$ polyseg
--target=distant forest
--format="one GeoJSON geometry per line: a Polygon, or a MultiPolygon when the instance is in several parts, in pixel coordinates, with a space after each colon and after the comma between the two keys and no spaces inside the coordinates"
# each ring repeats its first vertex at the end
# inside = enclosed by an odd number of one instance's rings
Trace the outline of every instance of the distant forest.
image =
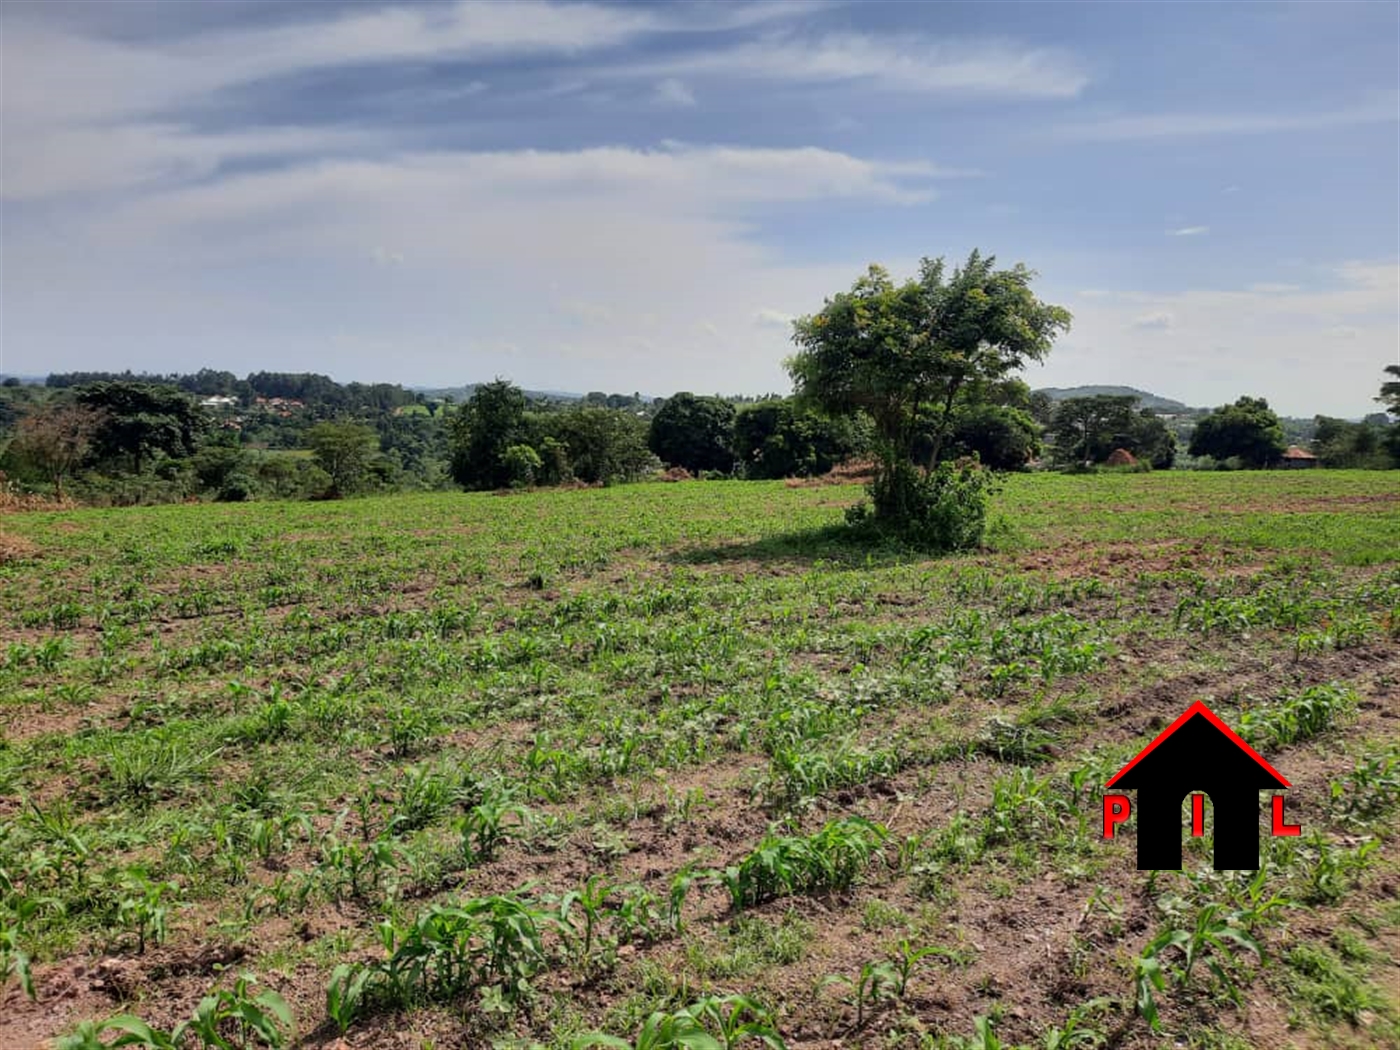
{"type": "MultiPolygon", "coordinates": [[[[657,477],[772,478],[818,474],[871,454],[870,422],[858,416],[834,420],[787,396],[751,398],[679,393],[667,398],[597,391],[582,395],[525,391],[506,381],[418,391],[393,383],[342,383],[315,373],[233,372],[204,369],[194,373],[72,372],[51,374],[41,385],[9,378],[0,383],[0,481],[9,494],[45,493],[95,504],[134,504],[196,499],[222,500],[335,498],[378,492],[620,483],[657,477]]],[[[1392,468],[1400,464],[1400,423],[1382,411],[1357,421],[1279,418],[1263,400],[1247,396],[1217,409],[1196,408],[1134,388],[1104,386],[1034,390],[1016,378],[990,384],[959,406],[949,442],[914,440],[915,457],[969,458],[999,470],[1206,469],[1283,466],[1392,468]]],[[[1400,412],[1393,365],[1377,400],[1400,412]]]]}

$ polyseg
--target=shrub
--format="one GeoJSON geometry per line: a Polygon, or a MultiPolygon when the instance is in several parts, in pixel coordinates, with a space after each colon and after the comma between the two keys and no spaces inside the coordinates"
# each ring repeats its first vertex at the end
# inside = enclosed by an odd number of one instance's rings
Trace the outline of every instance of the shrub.
{"type": "Polygon", "coordinates": [[[257,483],[249,474],[242,471],[238,471],[228,475],[218,489],[216,498],[220,502],[242,502],[251,498],[256,491],[257,483]]]}
{"type": "Polygon", "coordinates": [[[516,444],[506,449],[502,457],[502,465],[512,487],[527,487],[532,483],[543,468],[543,460],[533,447],[523,444],[516,444]]]}
{"type": "Polygon", "coordinates": [[[887,464],[867,487],[872,504],[861,503],[847,511],[847,522],[857,527],[890,534],[924,551],[945,552],[975,548],[981,543],[985,530],[988,499],[995,487],[994,476],[972,459],[954,463],[943,462],[931,470],[924,470],[907,463],[887,464]]]}

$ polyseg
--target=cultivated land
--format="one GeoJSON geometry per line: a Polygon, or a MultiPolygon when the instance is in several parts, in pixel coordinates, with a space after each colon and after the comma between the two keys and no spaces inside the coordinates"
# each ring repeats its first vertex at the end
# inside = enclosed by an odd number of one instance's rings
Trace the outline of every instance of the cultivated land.
{"type": "MultiPolygon", "coordinates": [[[[787,1047],[1400,1046],[1400,487],[1393,473],[1017,476],[995,500],[994,552],[940,559],[847,549],[828,530],[860,493],[853,487],[701,482],[517,495],[440,495],[322,504],[203,505],[0,518],[0,952],[11,971],[30,955],[37,1003],[11,974],[0,994],[0,1047],[15,1050],[123,1011],[169,1031],[215,987],[227,1012],[273,988],[296,1015],[291,1046],[322,1047],[566,1046],[589,1030],[636,1041],[646,1018],[727,994],[753,998],[739,1020],[774,1029],[787,1047]],[[1102,782],[1195,699],[1241,730],[1293,783],[1288,805],[1304,836],[1265,840],[1262,874],[1210,871],[1209,840],[1188,840],[1186,873],[1134,871],[1132,824],[1110,844],[1098,837],[1102,782]]],[[[706,1028],[723,1042],[728,1008],[699,1009],[706,1028]]],[[[236,1021],[204,1026],[238,1046],[236,1021]]]]}

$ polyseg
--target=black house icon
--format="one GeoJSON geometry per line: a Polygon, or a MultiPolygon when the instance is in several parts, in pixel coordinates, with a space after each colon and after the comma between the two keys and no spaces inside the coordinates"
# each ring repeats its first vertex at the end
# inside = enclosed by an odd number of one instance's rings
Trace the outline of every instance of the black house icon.
{"type": "Polygon", "coordinates": [[[1218,870],[1259,868],[1259,791],[1290,787],[1289,782],[1199,700],[1181,715],[1109,781],[1107,787],[1137,790],[1137,865],[1140,870],[1182,868],[1182,802],[1189,793],[1198,792],[1209,796],[1214,810],[1214,867],[1218,870]]]}

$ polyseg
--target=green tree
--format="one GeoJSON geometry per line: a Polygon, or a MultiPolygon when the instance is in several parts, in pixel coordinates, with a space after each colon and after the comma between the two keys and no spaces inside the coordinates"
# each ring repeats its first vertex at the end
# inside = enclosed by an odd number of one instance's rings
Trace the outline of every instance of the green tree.
{"type": "Polygon", "coordinates": [[[190,466],[201,488],[217,492],[223,489],[229,477],[238,474],[247,474],[249,469],[248,454],[235,445],[217,444],[208,444],[192,457],[190,466]]]}
{"type": "Polygon", "coordinates": [[[21,419],[8,451],[34,467],[53,485],[55,498],[61,500],[63,496],[63,483],[88,457],[95,439],[105,424],[104,413],[85,405],[68,402],[50,404],[21,419]]]}
{"type": "Polygon", "coordinates": [[[178,459],[192,455],[211,422],[191,397],[174,387],[122,380],[99,382],[80,388],[75,395],[77,403],[101,413],[104,421],[92,440],[96,458],[110,461],[127,460],[133,473],[139,474],[154,456],[162,455],[178,459]]]}
{"type": "Polygon", "coordinates": [[[353,495],[361,489],[369,478],[371,464],[378,447],[375,431],[371,427],[349,422],[324,422],[316,425],[307,432],[307,441],[317,465],[331,478],[328,495],[337,498],[353,495]]]}
{"type": "Polygon", "coordinates": [[[1390,432],[1395,428],[1386,422],[1383,415],[1356,423],[1323,415],[1315,417],[1315,429],[1312,444],[1322,466],[1328,467],[1385,469],[1393,464],[1389,443],[1390,432]]]}
{"type": "Polygon", "coordinates": [[[576,407],[560,413],[553,420],[554,436],[565,447],[571,474],[582,482],[608,484],[635,480],[658,468],[659,464],[647,446],[647,423],[629,411],[604,408],[576,407]]]}
{"type": "Polygon", "coordinates": [[[791,399],[770,399],[739,409],[734,419],[732,447],[746,477],[757,479],[815,475],[825,473],[844,460],[862,451],[868,444],[868,423],[859,418],[828,418],[797,404],[791,399]]]}
{"type": "Polygon", "coordinates": [[[794,338],[799,351],[786,363],[800,398],[835,416],[865,411],[874,421],[878,455],[877,475],[871,489],[876,519],[899,524],[917,520],[933,496],[911,463],[920,429],[930,435],[926,464],[938,464],[956,418],[956,410],[980,384],[999,382],[1028,362],[1043,360],[1057,335],[1070,327],[1069,312],[1037,300],[1029,288],[1034,274],[1023,265],[996,271],[994,258],[974,253],[949,276],[943,259],[923,261],[918,278],[897,285],[883,268],[874,266],[847,291],[830,298],[819,313],[794,322],[794,338]]]}
{"type": "Polygon", "coordinates": [[[1041,452],[1040,428],[1029,414],[1019,409],[996,404],[980,403],[963,406],[956,414],[950,441],[944,446],[958,456],[976,456],[981,463],[993,469],[1008,471],[1021,470],[1041,452]]]}
{"type": "Polygon", "coordinates": [[[1049,435],[1055,447],[1055,460],[1062,465],[1101,463],[1120,447],[1159,469],[1169,469],[1173,464],[1176,451],[1176,438],[1164,420],[1150,409],[1137,408],[1140,399],[1131,395],[1100,395],[1065,399],[1057,404],[1050,424],[1049,435]]]}
{"type": "Polygon", "coordinates": [[[1192,433],[1189,449],[1191,456],[1209,456],[1217,460],[1237,458],[1249,467],[1260,468],[1278,460],[1287,447],[1280,421],[1265,399],[1242,396],[1232,405],[1222,406],[1200,420],[1192,433]]]}
{"type": "Polygon", "coordinates": [[[1384,374],[1393,378],[1384,382],[1381,387],[1380,394],[1375,400],[1385,405],[1388,413],[1400,420],[1400,364],[1393,364],[1385,367],[1384,374]]]}
{"type": "Polygon", "coordinates": [[[1177,447],[1176,437],[1163,419],[1150,409],[1143,408],[1133,416],[1124,447],[1141,459],[1148,461],[1156,469],[1170,469],[1174,464],[1177,447]]]}
{"type": "Polygon", "coordinates": [[[667,464],[682,467],[694,473],[704,470],[728,472],[734,468],[734,454],[729,445],[736,411],[732,404],[718,397],[699,397],[688,392],[681,392],[668,399],[652,419],[648,440],[649,448],[667,464]]]}
{"type": "Polygon", "coordinates": [[[511,483],[510,472],[504,461],[505,452],[510,446],[525,443],[526,399],[522,391],[508,380],[498,379],[477,387],[468,401],[451,418],[451,468],[454,479],[466,489],[475,490],[503,488],[511,483]]]}
{"type": "Polygon", "coordinates": [[[502,460],[506,472],[509,477],[511,487],[526,487],[533,484],[541,470],[543,463],[539,454],[531,445],[520,444],[511,446],[505,450],[502,460]]]}
{"type": "Polygon", "coordinates": [[[1085,465],[1104,461],[1130,434],[1134,425],[1134,410],[1138,399],[1129,395],[1101,395],[1063,399],[1056,406],[1049,430],[1057,462],[1065,465],[1073,463],[1085,465]]]}

